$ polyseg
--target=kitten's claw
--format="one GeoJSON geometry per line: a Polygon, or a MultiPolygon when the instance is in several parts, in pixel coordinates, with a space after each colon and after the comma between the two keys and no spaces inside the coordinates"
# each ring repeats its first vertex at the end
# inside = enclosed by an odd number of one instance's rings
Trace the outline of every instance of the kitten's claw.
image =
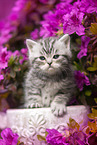
{"type": "Polygon", "coordinates": [[[29,103],[24,106],[27,108],[42,108],[44,106],[42,104],[35,102],[37,103],[29,103]]]}
{"type": "Polygon", "coordinates": [[[66,112],[66,108],[65,104],[60,104],[53,102],[52,102],[51,106],[51,110],[54,115],[57,116],[63,116],[66,112]]]}

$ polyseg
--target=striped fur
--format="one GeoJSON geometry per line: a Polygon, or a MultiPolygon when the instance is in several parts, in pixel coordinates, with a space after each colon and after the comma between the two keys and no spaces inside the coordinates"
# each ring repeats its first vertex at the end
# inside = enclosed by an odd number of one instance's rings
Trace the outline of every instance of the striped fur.
{"type": "Polygon", "coordinates": [[[73,74],[72,67],[70,59],[71,59],[70,42],[70,38],[67,34],[65,35],[59,39],[53,37],[49,38],[42,39],[36,42],[33,41],[28,39],[26,42],[28,47],[29,53],[29,62],[30,66],[29,70],[26,75],[24,91],[25,91],[25,102],[24,106],[27,107],[33,108],[34,107],[47,107],[51,106],[51,111],[52,111],[54,115],[59,116],[63,115],[66,111],[66,105],[70,100],[70,99],[73,95],[75,87],[75,84],[73,74]]]}

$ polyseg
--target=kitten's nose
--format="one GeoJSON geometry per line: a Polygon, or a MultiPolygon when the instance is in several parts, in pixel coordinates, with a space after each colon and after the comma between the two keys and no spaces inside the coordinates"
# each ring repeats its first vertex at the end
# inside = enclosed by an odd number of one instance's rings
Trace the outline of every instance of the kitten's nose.
{"type": "Polygon", "coordinates": [[[51,66],[52,62],[46,62],[50,65],[48,66],[51,66]]]}

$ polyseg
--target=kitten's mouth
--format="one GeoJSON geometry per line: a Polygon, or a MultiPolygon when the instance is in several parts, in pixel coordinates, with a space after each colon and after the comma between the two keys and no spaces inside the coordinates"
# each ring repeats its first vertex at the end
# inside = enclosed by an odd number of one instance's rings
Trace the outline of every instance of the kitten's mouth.
{"type": "Polygon", "coordinates": [[[51,66],[48,67],[48,72],[51,73],[55,72],[54,71],[54,68],[51,66]]]}

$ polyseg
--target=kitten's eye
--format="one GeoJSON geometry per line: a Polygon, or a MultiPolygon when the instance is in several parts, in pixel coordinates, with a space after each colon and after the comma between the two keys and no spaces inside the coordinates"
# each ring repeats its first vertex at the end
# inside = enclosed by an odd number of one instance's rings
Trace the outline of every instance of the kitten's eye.
{"type": "Polygon", "coordinates": [[[59,58],[59,55],[54,55],[53,58],[55,59],[59,58]]]}
{"type": "Polygon", "coordinates": [[[39,60],[45,60],[45,57],[43,56],[38,57],[41,59],[39,60]]]}

